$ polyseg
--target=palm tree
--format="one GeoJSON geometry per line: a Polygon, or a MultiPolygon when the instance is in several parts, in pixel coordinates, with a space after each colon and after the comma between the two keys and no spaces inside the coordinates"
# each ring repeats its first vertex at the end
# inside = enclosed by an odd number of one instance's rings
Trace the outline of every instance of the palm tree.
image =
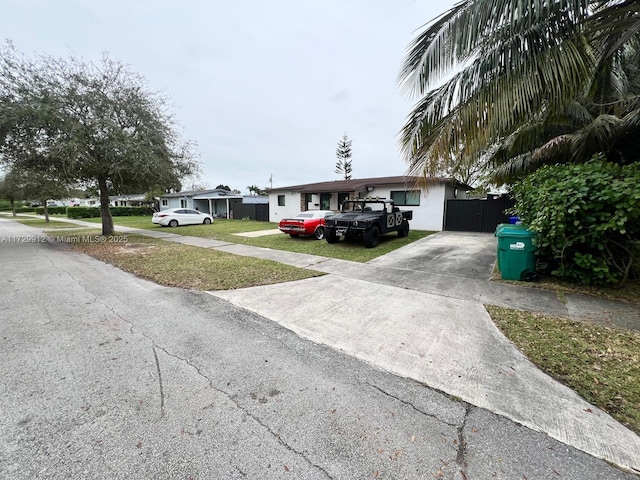
{"type": "Polygon", "coordinates": [[[419,99],[402,131],[401,140],[411,175],[437,175],[443,170],[455,171],[458,164],[481,163],[499,179],[504,180],[542,164],[561,159],[583,160],[600,151],[628,161],[629,149],[621,149],[631,137],[640,133],[640,89],[634,79],[633,70],[638,68],[640,37],[640,14],[636,0],[465,0],[428,24],[411,44],[399,77],[400,84],[419,99]]]}
{"type": "Polygon", "coordinates": [[[596,73],[596,80],[583,96],[569,103],[560,111],[547,110],[523,125],[506,138],[487,158],[494,180],[505,181],[519,177],[544,164],[583,161],[598,153],[604,153],[610,161],[623,164],[640,160],[640,151],[636,139],[640,132],[640,84],[637,80],[640,67],[640,50],[629,44],[620,57],[618,65],[611,65],[619,59],[610,58],[607,66],[596,73]]]}

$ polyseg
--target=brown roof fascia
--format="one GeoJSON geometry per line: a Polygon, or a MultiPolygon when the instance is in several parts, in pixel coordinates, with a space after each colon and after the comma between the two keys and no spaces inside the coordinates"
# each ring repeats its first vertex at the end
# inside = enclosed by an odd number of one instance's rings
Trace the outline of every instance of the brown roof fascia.
{"type": "MultiPolygon", "coordinates": [[[[339,180],[292,186],[267,189],[271,192],[287,190],[302,193],[322,193],[351,192],[366,189],[367,186],[404,185],[408,188],[415,188],[416,185],[424,185],[425,181],[424,177],[412,176],[393,176],[391,177],[379,177],[348,180],[339,180]]],[[[428,182],[439,183],[451,183],[461,187],[470,189],[472,188],[452,178],[438,177],[431,177],[428,182]]]]}

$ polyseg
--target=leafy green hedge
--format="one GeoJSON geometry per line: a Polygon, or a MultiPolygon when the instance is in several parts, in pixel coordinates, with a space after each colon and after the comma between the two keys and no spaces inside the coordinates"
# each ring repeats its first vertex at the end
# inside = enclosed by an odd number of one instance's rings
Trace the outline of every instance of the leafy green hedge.
{"type": "Polygon", "coordinates": [[[547,269],[552,275],[586,285],[622,284],[631,276],[639,274],[637,261],[640,252],[640,163],[623,166],[607,162],[602,158],[597,156],[585,164],[547,166],[538,170],[514,187],[516,202],[513,212],[522,218],[524,225],[536,232],[535,242],[539,264],[547,264],[547,269]]]}
{"type": "Polygon", "coordinates": [[[100,217],[100,207],[66,207],[67,217],[71,219],[88,218],[93,218],[100,217]]]}
{"type": "MultiPolygon", "coordinates": [[[[151,216],[155,211],[149,207],[110,207],[111,214],[115,217],[120,216],[151,216]]],[[[66,213],[68,217],[73,219],[84,218],[96,218],[101,216],[99,207],[61,207],[66,209],[66,213]]]]}
{"type": "MultiPolygon", "coordinates": [[[[67,208],[69,207],[63,206],[49,206],[51,207],[47,207],[47,209],[48,213],[52,215],[59,214],[63,215],[67,213],[67,208]]],[[[43,206],[39,206],[34,209],[35,213],[39,215],[44,215],[44,208],[43,206]]]]}
{"type": "Polygon", "coordinates": [[[147,215],[149,216],[153,215],[154,211],[151,207],[110,207],[111,212],[113,216],[143,216],[147,215]]]}
{"type": "MultiPolygon", "coordinates": [[[[16,209],[16,213],[34,213],[35,209],[34,207],[17,207],[16,209]]],[[[6,208],[1,208],[0,211],[6,211],[11,212],[12,210],[10,206],[6,208]]]]}

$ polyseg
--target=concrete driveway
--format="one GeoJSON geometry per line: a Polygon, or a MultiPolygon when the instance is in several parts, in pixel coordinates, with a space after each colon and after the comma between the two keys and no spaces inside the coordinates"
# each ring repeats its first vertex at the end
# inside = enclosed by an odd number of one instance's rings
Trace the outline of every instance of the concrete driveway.
{"type": "Polygon", "coordinates": [[[210,293],[270,319],[315,342],[331,346],[400,376],[411,378],[549,435],[565,443],[640,473],[640,437],[539,370],[498,331],[481,303],[485,299],[493,299],[492,303],[540,305],[542,313],[566,312],[566,308],[551,292],[530,288],[491,287],[487,281],[494,266],[496,242],[493,235],[441,232],[362,265],[332,259],[314,263],[308,267],[330,275],[289,283],[210,293]],[[313,303],[312,312],[303,306],[313,303]]]}
{"type": "Polygon", "coordinates": [[[493,234],[454,232],[440,232],[372,260],[368,264],[378,266],[406,269],[415,272],[425,272],[429,274],[484,281],[490,278],[496,258],[496,240],[493,234]]]}

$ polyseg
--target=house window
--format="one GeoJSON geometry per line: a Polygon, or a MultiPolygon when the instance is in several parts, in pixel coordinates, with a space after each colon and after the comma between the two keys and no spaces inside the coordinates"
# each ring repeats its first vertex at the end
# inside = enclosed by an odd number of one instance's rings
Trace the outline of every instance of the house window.
{"type": "Polygon", "coordinates": [[[413,190],[411,191],[390,191],[391,198],[396,206],[420,206],[420,190],[413,190]]]}
{"type": "Polygon", "coordinates": [[[285,206],[285,195],[278,195],[278,206],[285,206]]]}
{"type": "Polygon", "coordinates": [[[180,202],[180,207],[183,208],[187,208],[187,200],[185,199],[181,199],[180,202]]]}
{"type": "Polygon", "coordinates": [[[162,206],[168,206],[168,200],[166,199],[162,199],[162,206]]]}

